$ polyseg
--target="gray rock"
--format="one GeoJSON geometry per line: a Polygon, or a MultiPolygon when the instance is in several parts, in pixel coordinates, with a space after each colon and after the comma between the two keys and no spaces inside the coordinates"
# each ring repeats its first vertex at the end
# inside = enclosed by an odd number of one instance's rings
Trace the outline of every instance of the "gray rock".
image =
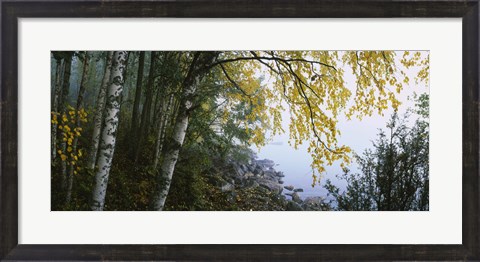
{"type": "Polygon", "coordinates": [[[299,204],[292,201],[288,201],[287,205],[286,206],[286,210],[289,211],[303,211],[302,207],[299,204]]]}
{"type": "Polygon", "coordinates": [[[245,187],[250,188],[255,188],[259,187],[258,181],[257,183],[255,180],[247,180],[246,184],[245,182],[245,187]]]}
{"type": "Polygon", "coordinates": [[[246,178],[252,177],[255,175],[251,172],[246,172],[244,175],[246,178]]]}
{"type": "Polygon", "coordinates": [[[241,166],[240,164],[240,168],[244,171],[242,172],[248,172],[249,171],[248,167],[242,164],[241,166]]]}
{"type": "Polygon", "coordinates": [[[284,172],[278,172],[275,174],[279,177],[284,177],[286,176],[282,173],[284,172]]]}
{"type": "Polygon", "coordinates": [[[275,172],[274,172],[267,170],[268,171],[264,171],[263,174],[264,177],[274,180],[272,179],[276,179],[276,175],[275,172]]]}
{"type": "Polygon", "coordinates": [[[285,193],[285,195],[292,197],[293,193],[285,193]]]}
{"type": "Polygon", "coordinates": [[[314,197],[308,197],[304,200],[302,205],[305,210],[312,211],[321,211],[324,209],[322,208],[324,199],[325,198],[318,196],[314,197]]]}
{"type": "Polygon", "coordinates": [[[234,165],[233,168],[236,176],[242,177],[244,174],[245,173],[242,168],[236,165],[234,165]]]}
{"type": "Polygon", "coordinates": [[[284,184],[284,181],[280,180],[278,180],[279,185],[280,184],[284,184]]]}
{"type": "Polygon", "coordinates": [[[279,184],[273,181],[265,179],[258,179],[257,182],[261,185],[259,186],[263,187],[276,194],[281,194],[282,190],[283,192],[283,187],[279,184]]]}
{"type": "Polygon", "coordinates": [[[292,191],[296,192],[303,192],[305,191],[301,188],[297,188],[292,191]]]}
{"type": "Polygon", "coordinates": [[[289,191],[291,191],[295,188],[294,187],[293,185],[288,185],[283,187],[285,188],[285,189],[289,191]]]}
{"type": "Polygon", "coordinates": [[[295,192],[292,194],[292,200],[297,203],[301,204],[303,202],[299,195],[295,192]]]}
{"type": "Polygon", "coordinates": [[[273,168],[275,164],[272,160],[266,159],[262,159],[264,160],[256,160],[257,165],[260,165],[262,168],[263,169],[273,168]]]}

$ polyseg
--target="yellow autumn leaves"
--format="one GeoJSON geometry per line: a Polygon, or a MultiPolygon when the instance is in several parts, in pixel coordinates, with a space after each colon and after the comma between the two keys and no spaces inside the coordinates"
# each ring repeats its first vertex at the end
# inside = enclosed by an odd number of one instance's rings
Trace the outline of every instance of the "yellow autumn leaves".
{"type": "Polygon", "coordinates": [[[57,143],[57,152],[61,160],[69,165],[75,166],[74,170],[74,174],[78,174],[78,171],[81,169],[78,165],[78,161],[84,154],[81,149],[74,149],[74,140],[79,138],[82,134],[83,128],[77,125],[76,121],[78,116],[79,123],[86,123],[88,114],[83,108],[77,111],[72,107],[68,105],[68,111],[61,115],[56,112],[51,112],[52,117],[51,122],[53,125],[57,126],[60,131],[60,135],[61,143],[57,143]]]}
{"type": "MultiPolygon", "coordinates": [[[[349,164],[351,149],[347,146],[338,144],[339,131],[336,123],[341,113],[349,119],[353,117],[361,119],[374,113],[382,114],[389,107],[395,110],[402,104],[396,97],[405,87],[410,85],[412,76],[416,82],[421,81],[428,83],[429,73],[429,58],[427,53],[413,52],[373,51],[256,51],[254,56],[267,58],[262,60],[243,60],[225,64],[224,67],[232,79],[236,81],[231,90],[238,90],[225,95],[230,107],[241,103],[251,106],[252,110],[245,116],[245,120],[237,124],[246,128],[251,138],[250,142],[260,146],[268,140],[265,136],[267,129],[274,134],[283,132],[281,114],[284,110],[283,105],[287,104],[290,112],[290,123],[289,127],[290,139],[289,143],[296,148],[305,142],[309,145],[308,150],[313,160],[311,164],[313,170],[319,173],[325,172],[325,165],[332,165],[337,159],[342,167],[349,164]],[[266,85],[257,82],[259,70],[264,74],[266,85]],[[352,75],[354,79],[345,76],[352,75]]],[[[252,56],[251,52],[238,52],[231,53],[224,59],[233,59],[239,56],[252,56]]],[[[228,114],[224,113],[224,119],[228,119],[228,114]]],[[[229,82],[225,76],[224,82],[229,82]]]]}

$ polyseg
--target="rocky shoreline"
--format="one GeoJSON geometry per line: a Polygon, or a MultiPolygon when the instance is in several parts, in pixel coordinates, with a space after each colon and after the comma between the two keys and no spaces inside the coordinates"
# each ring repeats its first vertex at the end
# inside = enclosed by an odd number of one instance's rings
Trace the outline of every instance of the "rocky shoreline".
{"type": "Polygon", "coordinates": [[[303,192],[303,188],[296,188],[292,185],[284,185],[283,179],[285,176],[283,172],[275,170],[275,164],[272,160],[266,159],[258,159],[255,153],[250,151],[248,160],[242,163],[234,160],[228,160],[226,168],[222,168],[228,172],[222,172],[211,180],[218,188],[232,199],[236,197],[236,192],[240,190],[249,190],[259,196],[263,196],[260,199],[260,210],[311,211],[320,211],[331,210],[323,197],[318,196],[302,199],[298,193],[303,192]]]}

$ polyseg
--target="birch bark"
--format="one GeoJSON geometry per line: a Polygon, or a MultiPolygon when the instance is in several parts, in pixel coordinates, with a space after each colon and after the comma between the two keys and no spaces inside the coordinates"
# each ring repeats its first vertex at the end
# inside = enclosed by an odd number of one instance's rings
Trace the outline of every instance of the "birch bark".
{"type": "Polygon", "coordinates": [[[92,170],[94,170],[96,163],[101,131],[103,122],[103,118],[105,109],[106,95],[107,88],[109,84],[110,76],[112,65],[111,60],[112,62],[113,51],[109,51],[107,55],[105,66],[104,74],[98,96],[95,110],[94,123],[93,121],[94,126],[92,139],[92,143],[90,149],[90,154],[89,158],[88,167],[92,170]]]}
{"type": "Polygon", "coordinates": [[[92,199],[91,209],[95,211],[103,211],[105,204],[105,199],[107,188],[108,179],[112,164],[116,141],[117,132],[119,120],[120,105],[120,101],[123,90],[124,81],[123,80],[123,74],[125,70],[128,52],[126,51],[115,51],[112,60],[111,79],[106,98],[105,115],[101,136],[100,147],[98,154],[98,169],[95,178],[95,184],[92,199]]]}
{"type": "Polygon", "coordinates": [[[208,72],[208,67],[218,54],[215,52],[196,52],[195,54],[188,73],[183,84],[183,92],[178,113],[171,140],[164,156],[160,170],[157,175],[156,188],[153,200],[153,209],[159,211],[163,210],[167,198],[171,183],[176,163],[178,159],[180,151],[184,141],[188,126],[189,120],[190,110],[193,104],[193,98],[198,86],[203,78],[208,72]]]}

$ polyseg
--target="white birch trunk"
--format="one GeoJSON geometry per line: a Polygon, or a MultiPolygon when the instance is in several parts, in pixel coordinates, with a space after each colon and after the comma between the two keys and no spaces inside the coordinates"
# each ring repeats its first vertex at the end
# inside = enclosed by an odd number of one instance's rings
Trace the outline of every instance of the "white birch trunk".
{"type": "Polygon", "coordinates": [[[197,52],[192,63],[192,67],[190,69],[183,87],[183,93],[177,118],[172,136],[172,141],[168,144],[169,148],[165,155],[159,172],[157,176],[156,186],[156,190],[153,201],[153,209],[159,211],[163,210],[170,187],[176,163],[178,159],[179,153],[184,141],[188,126],[190,110],[193,102],[192,100],[197,88],[203,77],[208,71],[207,66],[213,61],[216,56],[217,52],[197,52]]]}
{"type": "Polygon", "coordinates": [[[120,105],[120,101],[123,90],[123,74],[125,70],[128,51],[115,51],[112,60],[111,79],[106,98],[105,119],[101,133],[100,148],[98,154],[98,168],[95,179],[95,184],[93,192],[91,209],[95,211],[102,211],[104,208],[108,179],[114,153],[119,119],[120,105]]]}
{"type": "Polygon", "coordinates": [[[109,82],[110,78],[112,55],[113,57],[113,51],[108,52],[108,53],[105,65],[104,77],[103,77],[97,100],[95,111],[94,122],[93,121],[94,126],[92,139],[92,143],[90,149],[90,154],[89,161],[87,167],[93,170],[95,167],[97,159],[97,154],[99,145],[100,137],[102,126],[103,115],[105,110],[106,92],[109,82]]]}
{"type": "MultiPolygon", "coordinates": [[[[163,210],[165,203],[170,187],[172,179],[175,166],[178,159],[179,154],[181,147],[183,144],[187,129],[188,128],[189,118],[187,111],[191,105],[191,101],[186,101],[184,105],[184,109],[182,113],[177,117],[177,119],[172,136],[172,145],[173,149],[168,152],[164,157],[162,165],[160,169],[159,175],[157,175],[157,190],[154,201],[154,209],[159,211],[163,210]]],[[[195,85],[188,89],[191,92],[195,91],[195,85]]]]}

